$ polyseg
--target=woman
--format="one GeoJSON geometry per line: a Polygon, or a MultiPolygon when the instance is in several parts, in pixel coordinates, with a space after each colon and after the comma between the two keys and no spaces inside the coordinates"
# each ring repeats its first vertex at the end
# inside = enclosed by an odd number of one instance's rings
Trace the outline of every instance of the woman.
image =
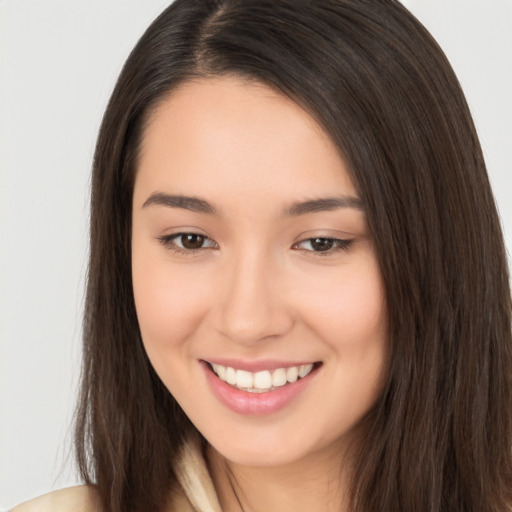
{"type": "Polygon", "coordinates": [[[177,0],[153,23],[129,57],[107,108],[96,150],[92,184],[91,247],[84,335],[84,370],[76,434],[78,461],[87,486],[44,497],[52,510],[73,510],[73,499],[83,510],[129,511],[200,510],[455,511],[509,511],[511,470],[510,449],[511,298],[501,231],[473,123],[454,74],[439,48],[418,22],[397,1],[289,1],[177,0]]]}

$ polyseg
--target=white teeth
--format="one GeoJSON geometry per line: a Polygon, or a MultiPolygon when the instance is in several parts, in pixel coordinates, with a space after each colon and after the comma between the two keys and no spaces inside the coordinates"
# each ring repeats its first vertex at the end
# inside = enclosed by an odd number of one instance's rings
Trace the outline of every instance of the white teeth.
{"type": "Polygon", "coordinates": [[[228,384],[233,385],[237,384],[236,383],[236,372],[233,368],[229,367],[227,367],[226,370],[226,376],[225,380],[228,384]]]}
{"type": "Polygon", "coordinates": [[[305,377],[307,375],[311,372],[313,368],[313,364],[309,364],[305,365],[301,365],[298,372],[298,376],[301,378],[305,377]]]}
{"type": "Polygon", "coordinates": [[[272,382],[273,386],[278,387],[285,385],[287,381],[287,377],[286,376],[287,374],[285,369],[281,368],[274,370],[272,378],[272,382]]]}
{"type": "Polygon", "coordinates": [[[245,370],[236,370],[231,367],[227,367],[217,364],[211,364],[212,368],[215,374],[222,380],[233,386],[246,391],[257,393],[272,390],[276,388],[281,387],[289,383],[293,383],[309,374],[313,370],[314,364],[309,364],[284,368],[279,368],[272,371],[266,370],[253,373],[245,370]]]}
{"type": "Polygon", "coordinates": [[[254,374],[254,388],[263,389],[270,389],[272,386],[272,377],[269,371],[261,371],[254,374]]]}
{"type": "Polygon", "coordinates": [[[287,369],[286,373],[286,377],[288,382],[292,383],[296,381],[298,377],[298,368],[296,367],[291,367],[287,369]]]}
{"type": "Polygon", "coordinates": [[[242,370],[236,370],[236,386],[240,388],[252,388],[253,386],[254,379],[253,378],[253,373],[242,370]]]}
{"type": "Polygon", "coordinates": [[[222,380],[226,380],[226,367],[220,365],[216,365],[217,367],[216,373],[217,373],[222,380]]]}

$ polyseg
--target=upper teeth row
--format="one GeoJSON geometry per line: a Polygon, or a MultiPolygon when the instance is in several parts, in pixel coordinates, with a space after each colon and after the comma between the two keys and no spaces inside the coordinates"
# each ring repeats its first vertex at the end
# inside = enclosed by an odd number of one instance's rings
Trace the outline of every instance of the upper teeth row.
{"type": "Polygon", "coordinates": [[[213,371],[217,374],[220,379],[235,387],[250,391],[269,390],[274,387],[279,387],[289,383],[293,383],[298,379],[306,376],[313,370],[313,364],[309,364],[284,368],[279,368],[272,371],[266,370],[253,373],[248,371],[227,367],[217,364],[212,364],[213,371]]]}

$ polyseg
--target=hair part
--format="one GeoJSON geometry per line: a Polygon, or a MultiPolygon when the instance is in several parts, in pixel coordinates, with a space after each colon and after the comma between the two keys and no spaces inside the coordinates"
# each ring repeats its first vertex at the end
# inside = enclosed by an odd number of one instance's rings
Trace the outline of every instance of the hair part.
{"type": "Polygon", "coordinates": [[[385,384],[379,399],[360,425],[365,437],[355,453],[351,498],[354,512],[428,510],[432,512],[502,512],[512,504],[511,417],[511,298],[503,238],[478,139],[463,93],[444,54],[422,25],[395,0],[177,0],[153,22],[130,55],[117,82],[102,122],[94,159],[91,198],[91,245],[84,324],[84,357],[81,394],[76,423],[76,445],[79,468],[86,483],[94,483],[108,512],[163,511],[169,491],[176,484],[172,466],[182,442],[194,427],[152,369],[142,344],[133,298],[131,275],[131,217],[133,188],[143,130],[157,106],[181,83],[210,76],[235,75],[271,86],[299,103],[324,127],[346,161],[364,204],[385,287],[388,322],[389,359],[385,384]]]}

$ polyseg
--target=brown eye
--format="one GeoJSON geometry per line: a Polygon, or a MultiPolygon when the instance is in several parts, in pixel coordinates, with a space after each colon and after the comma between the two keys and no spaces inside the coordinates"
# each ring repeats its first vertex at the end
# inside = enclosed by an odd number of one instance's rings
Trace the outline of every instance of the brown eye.
{"type": "Polygon", "coordinates": [[[194,253],[192,252],[208,249],[215,249],[219,247],[215,241],[204,235],[197,233],[189,232],[191,233],[180,233],[159,237],[158,239],[161,244],[166,247],[177,252],[188,253],[194,253]]]}
{"type": "Polygon", "coordinates": [[[186,249],[193,250],[201,249],[204,245],[206,238],[205,236],[197,234],[183,234],[180,236],[181,240],[181,246],[186,249]]]}
{"type": "Polygon", "coordinates": [[[335,246],[335,242],[333,239],[325,238],[316,238],[310,240],[311,247],[314,251],[318,252],[322,252],[330,250],[335,246]]]}
{"type": "Polygon", "coordinates": [[[323,253],[330,254],[339,251],[348,250],[353,240],[348,240],[324,237],[318,237],[314,238],[308,238],[294,245],[293,248],[316,254],[323,253]]]}

